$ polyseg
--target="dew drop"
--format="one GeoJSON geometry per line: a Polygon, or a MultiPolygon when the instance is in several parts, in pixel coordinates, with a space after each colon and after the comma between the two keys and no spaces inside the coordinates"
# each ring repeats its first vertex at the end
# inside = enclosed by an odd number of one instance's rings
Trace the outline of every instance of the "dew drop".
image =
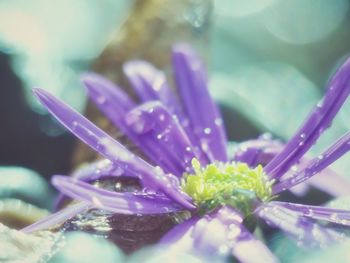
{"type": "Polygon", "coordinates": [[[217,118],[216,120],[215,118],[215,123],[217,126],[221,126],[223,124],[223,120],[221,118],[217,118]]]}
{"type": "Polygon", "coordinates": [[[204,131],[205,134],[210,134],[211,132],[211,128],[205,128],[204,131]]]}
{"type": "Polygon", "coordinates": [[[103,104],[106,103],[107,100],[106,97],[103,96],[99,96],[97,99],[97,103],[99,104],[103,104]]]}
{"type": "Polygon", "coordinates": [[[343,219],[339,222],[343,225],[345,225],[349,224],[348,220],[343,219]]]}
{"type": "Polygon", "coordinates": [[[324,101],[319,101],[317,104],[318,109],[319,108],[322,108],[324,103],[322,102],[324,101]]]}
{"type": "Polygon", "coordinates": [[[122,190],[122,184],[119,182],[118,181],[115,185],[115,190],[118,192],[122,190]]]}
{"type": "Polygon", "coordinates": [[[296,172],[298,171],[298,166],[297,165],[293,165],[291,168],[291,171],[296,172]]]}
{"type": "Polygon", "coordinates": [[[335,222],[339,221],[339,218],[337,213],[334,213],[330,215],[330,220],[335,221],[335,222]]]}
{"type": "Polygon", "coordinates": [[[267,141],[270,140],[272,140],[272,135],[269,133],[265,133],[261,135],[260,138],[267,141]]]}
{"type": "Polygon", "coordinates": [[[314,212],[312,209],[308,209],[306,215],[309,216],[313,216],[314,212]]]}
{"type": "Polygon", "coordinates": [[[79,123],[77,121],[73,121],[72,123],[73,129],[76,129],[78,127],[79,123]]]}

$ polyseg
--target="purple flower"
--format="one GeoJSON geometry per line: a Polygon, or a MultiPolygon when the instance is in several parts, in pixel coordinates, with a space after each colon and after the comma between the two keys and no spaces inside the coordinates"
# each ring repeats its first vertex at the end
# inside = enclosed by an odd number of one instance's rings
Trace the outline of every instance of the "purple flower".
{"type": "Polygon", "coordinates": [[[208,91],[206,74],[200,59],[191,48],[184,44],[178,44],[173,47],[174,76],[181,101],[166,82],[164,74],[144,61],[133,61],[126,64],[123,69],[141,101],[138,105],[126,95],[121,89],[97,74],[86,74],[82,78],[90,97],[109,119],[141,149],[150,161],[146,161],[133,153],[71,108],[42,89],[33,90],[41,102],[69,131],[106,158],[68,177],[56,175],[52,180],[53,185],[62,193],[81,202],[66,208],[35,224],[23,229],[28,232],[50,227],[92,207],[123,214],[154,214],[188,210],[191,215],[189,219],[176,226],[162,238],[161,243],[166,244],[176,251],[198,251],[202,253],[232,255],[242,262],[278,262],[277,258],[245,227],[244,220],[252,216],[261,219],[307,245],[315,244],[322,246],[347,239],[342,233],[318,224],[316,219],[350,227],[350,211],[339,209],[274,201],[282,191],[288,190],[318,174],[343,155],[350,149],[350,132],[343,136],[316,158],[308,159],[304,156],[328,127],[350,93],[350,60],[346,61],[332,78],[324,98],[319,102],[293,137],[284,145],[278,142],[263,138],[243,143],[245,149],[239,151],[232,157],[227,155],[227,141],[221,116],[208,91]],[[86,182],[105,176],[121,176],[139,177],[144,189],[140,191],[119,193],[98,188],[86,182]]]}

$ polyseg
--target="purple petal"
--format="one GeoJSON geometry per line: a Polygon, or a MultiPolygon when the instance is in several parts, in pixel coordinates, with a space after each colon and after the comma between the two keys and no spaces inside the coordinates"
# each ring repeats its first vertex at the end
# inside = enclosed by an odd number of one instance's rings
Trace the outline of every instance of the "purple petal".
{"type": "Polygon", "coordinates": [[[263,243],[255,239],[251,233],[245,229],[242,223],[243,220],[240,214],[228,207],[224,207],[212,214],[200,218],[195,217],[177,226],[165,235],[160,243],[170,245],[170,249],[180,252],[195,252],[204,255],[219,255],[223,256],[234,255],[240,262],[247,263],[270,262],[278,262],[278,260],[266,247],[263,243]]]}
{"type": "Polygon", "coordinates": [[[307,217],[318,220],[323,220],[343,225],[350,226],[350,211],[348,210],[332,208],[316,206],[299,204],[290,203],[273,201],[269,203],[272,205],[281,207],[292,210],[300,216],[307,217]]]}
{"type": "Polygon", "coordinates": [[[279,261],[271,252],[265,245],[264,243],[257,239],[248,231],[241,225],[240,227],[241,233],[237,239],[235,244],[233,247],[233,254],[240,262],[245,263],[253,263],[268,262],[275,263],[279,261]]]}
{"type": "Polygon", "coordinates": [[[79,202],[81,203],[74,204],[65,208],[60,211],[50,215],[38,221],[33,224],[26,227],[21,230],[22,231],[26,233],[29,233],[41,230],[48,229],[54,226],[62,223],[76,215],[82,212],[90,207],[90,204],[89,204],[85,202],[79,202]]]}
{"type": "Polygon", "coordinates": [[[115,122],[122,118],[122,113],[125,113],[135,107],[135,104],[123,90],[115,84],[102,76],[94,73],[86,73],[81,76],[81,80],[84,85],[89,93],[90,98],[98,105],[105,105],[104,110],[110,113],[111,116],[115,115],[114,118],[116,118],[115,122]],[[110,107],[113,105],[113,108],[110,107]]]}
{"type": "Polygon", "coordinates": [[[98,160],[84,165],[76,170],[71,176],[78,179],[86,182],[87,181],[93,181],[106,177],[113,177],[126,176],[135,178],[136,176],[133,174],[130,175],[125,173],[124,169],[120,167],[113,164],[110,160],[106,159],[101,159],[103,160],[98,160]]]}
{"type": "Polygon", "coordinates": [[[165,74],[161,71],[158,70],[150,64],[144,61],[132,61],[125,64],[124,65],[123,69],[133,87],[143,102],[158,100],[163,103],[171,114],[175,115],[181,125],[189,138],[199,159],[203,165],[208,163],[207,158],[200,147],[200,142],[193,132],[193,128],[189,125],[189,121],[185,115],[176,95],[171,89],[166,82],[165,74]]]}
{"type": "Polygon", "coordinates": [[[350,150],[350,132],[343,136],[336,142],[331,146],[322,154],[316,158],[312,159],[306,167],[289,178],[285,179],[278,183],[273,186],[273,193],[276,194],[282,191],[290,188],[305,181],[324,169],[338,159],[343,155],[350,150]]]}
{"type": "Polygon", "coordinates": [[[266,204],[258,208],[256,212],[258,216],[266,221],[270,225],[279,228],[287,234],[296,239],[301,244],[305,246],[317,246],[322,247],[333,244],[334,242],[338,242],[345,241],[346,237],[342,234],[330,229],[325,228],[304,217],[300,216],[298,213],[280,206],[278,206],[271,204],[266,204]]]}
{"type": "Polygon", "coordinates": [[[255,167],[260,164],[264,166],[272,159],[283,149],[283,145],[280,141],[268,139],[263,136],[254,140],[250,140],[239,144],[238,148],[235,153],[234,157],[234,161],[247,163],[251,167],[255,167]]]}
{"type": "Polygon", "coordinates": [[[193,158],[198,157],[194,154],[194,150],[189,139],[181,126],[178,122],[162,104],[158,101],[145,103],[128,113],[125,119],[129,127],[142,142],[147,147],[153,150],[157,159],[160,164],[170,168],[172,173],[181,177],[185,171],[191,170],[191,162],[193,158]]]}
{"type": "Polygon", "coordinates": [[[59,190],[72,198],[88,202],[95,206],[96,208],[100,208],[111,212],[123,214],[149,214],[168,213],[181,210],[182,208],[163,196],[149,194],[125,193],[114,192],[98,188],[94,186],[67,176],[54,176],[51,183],[59,190]]]}
{"type": "MultiPolygon", "coordinates": [[[[110,160],[106,159],[101,159],[103,160],[98,160],[88,164],[84,165],[75,171],[71,176],[85,182],[94,181],[107,177],[120,177],[118,176],[137,178],[134,174],[126,174],[122,168],[113,164],[110,160]]],[[[55,201],[54,208],[55,212],[61,206],[62,202],[66,199],[64,194],[60,193],[59,194],[55,201]]]]}
{"type": "MultiPolygon", "coordinates": [[[[237,162],[243,162],[248,163],[251,167],[255,167],[259,164],[264,166],[283,149],[283,145],[281,142],[267,138],[263,135],[261,138],[254,140],[250,140],[239,144],[234,156],[233,160],[237,162]]],[[[333,196],[342,196],[350,194],[350,183],[348,179],[339,175],[330,168],[326,168],[313,177],[303,183],[288,189],[295,195],[302,196],[306,194],[310,185],[333,196]],[[332,184],[332,188],[328,186],[332,184]]],[[[311,160],[307,157],[303,157],[298,164],[299,170],[304,169],[311,160]]],[[[295,171],[290,170],[282,177],[289,178],[294,175],[295,171]]]]}
{"type": "Polygon", "coordinates": [[[136,156],[111,137],[88,120],[70,107],[54,97],[46,91],[39,89],[35,89],[34,92],[38,98],[42,103],[60,123],[86,144],[126,171],[131,174],[136,174],[144,184],[146,184],[156,190],[162,191],[175,201],[189,209],[193,209],[195,207],[188,201],[188,197],[178,189],[174,183],[175,176],[166,175],[159,167],[153,167],[142,159],[136,156]]]}
{"type": "Polygon", "coordinates": [[[207,85],[207,79],[203,65],[199,58],[190,47],[184,44],[179,44],[173,47],[173,65],[176,82],[184,105],[185,111],[189,117],[193,131],[199,140],[203,151],[204,151],[212,162],[216,160],[225,162],[228,161],[227,150],[227,141],[222,119],[218,109],[211,97],[207,85]]]}
{"type": "Polygon", "coordinates": [[[348,59],[335,74],[329,84],[329,87],[323,99],[313,110],[304,123],[286,145],[282,152],[278,155],[265,167],[265,171],[271,176],[275,178],[279,178],[305,154],[314,144],[322,133],[330,126],[333,119],[349,95],[350,89],[350,59],[348,59]]]}
{"type": "Polygon", "coordinates": [[[112,122],[116,126],[127,136],[131,137],[125,124],[124,118],[125,114],[136,106],[136,105],[128,96],[123,90],[116,85],[110,81],[99,75],[94,73],[86,73],[81,76],[81,80],[84,85],[85,86],[89,96],[101,110],[112,122]]]}
{"type": "MultiPolygon", "coordinates": [[[[156,125],[158,129],[161,128],[166,128],[163,124],[169,123],[173,119],[170,114],[162,113],[162,115],[155,116],[146,116],[147,120],[141,116],[139,117],[136,113],[140,111],[120,88],[107,80],[94,74],[90,74],[83,77],[83,81],[86,86],[91,99],[95,101],[96,104],[114,124],[114,125],[118,127],[155,163],[163,168],[166,172],[176,174],[177,176],[181,176],[186,168],[179,161],[173,159],[171,154],[165,153],[160,146],[158,139],[152,135],[155,131],[151,134],[146,135],[143,131],[138,131],[142,128],[150,127],[156,125]],[[169,117],[166,121],[158,118],[163,117],[169,117]],[[149,119],[153,124],[148,123],[149,119]],[[128,114],[129,110],[133,113],[128,114]],[[130,117],[125,117],[127,115],[130,117]]],[[[186,138],[188,140],[186,135],[182,131],[181,127],[172,125],[182,132],[181,136],[186,138]]],[[[158,130],[159,134],[166,132],[158,130]]],[[[187,145],[191,148],[188,141],[187,145]]],[[[154,114],[147,114],[150,115],[156,115],[154,114]]]]}
{"type": "Polygon", "coordinates": [[[159,243],[161,244],[170,245],[172,249],[173,249],[179,252],[188,252],[192,250],[193,250],[194,240],[194,238],[192,234],[193,229],[201,218],[199,217],[193,217],[174,227],[165,235],[164,235],[159,243]]]}
{"type": "Polygon", "coordinates": [[[180,122],[183,120],[183,113],[178,100],[175,94],[167,84],[165,74],[161,71],[157,69],[152,65],[147,62],[143,61],[131,61],[124,64],[123,69],[131,84],[140,98],[144,102],[158,100],[162,102],[166,106],[170,113],[175,114],[179,118],[180,122]]]}

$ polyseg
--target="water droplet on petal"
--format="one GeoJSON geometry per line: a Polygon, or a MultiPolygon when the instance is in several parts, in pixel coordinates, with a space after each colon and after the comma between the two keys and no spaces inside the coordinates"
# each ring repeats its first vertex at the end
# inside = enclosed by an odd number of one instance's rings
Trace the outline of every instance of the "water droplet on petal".
{"type": "Polygon", "coordinates": [[[293,165],[291,168],[291,171],[296,172],[298,171],[298,166],[297,165],[293,165]]]}
{"type": "Polygon", "coordinates": [[[103,96],[99,96],[97,99],[97,103],[99,104],[103,104],[106,103],[107,100],[106,97],[103,96]]]}
{"type": "Polygon", "coordinates": [[[205,134],[210,134],[211,132],[211,128],[205,128],[204,131],[205,134]]]}
{"type": "Polygon", "coordinates": [[[223,124],[223,120],[221,118],[217,118],[216,120],[215,118],[215,123],[217,126],[221,126],[223,124]]]}

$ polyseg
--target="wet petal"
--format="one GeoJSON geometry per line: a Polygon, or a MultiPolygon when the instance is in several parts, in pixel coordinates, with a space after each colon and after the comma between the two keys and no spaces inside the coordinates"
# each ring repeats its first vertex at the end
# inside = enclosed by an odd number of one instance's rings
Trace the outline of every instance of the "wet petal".
{"type": "Polygon", "coordinates": [[[275,263],[279,261],[265,245],[264,243],[257,239],[248,231],[240,224],[241,232],[239,237],[237,238],[236,243],[233,248],[233,255],[243,263],[253,263],[268,262],[275,263]]]}
{"type": "Polygon", "coordinates": [[[125,134],[130,137],[128,130],[125,126],[124,115],[130,110],[136,106],[136,105],[122,89],[104,77],[94,73],[86,73],[81,76],[81,80],[86,88],[88,94],[92,101],[94,101],[97,106],[112,122],[116,126],[125,134]]]}
{"type": "Polygon", "coordinates": [[[141,105],[130,112],[125,117],[127,125],[142,142],[143,146],[151,150],[157,161],[162,167],[167,167],[172,173],[181,177],[183,173],[191,168],[191,160],[196,157],[194,150],[188,137],[179,123],[161,103],[157,101],[153,101],[141,105]]]}
{"type": "Polygon", "coordinates": [[[274,140],[267,138],[268,136],[264,135],[259,138],[254,140],[250,140],[239,144],[233,158],[234,161],[247,163],[251,167],[255,167],[260,164],[264,166],[272,159],[283,149],[283,145],[280,141],[274,140]]]}
{"type": "Polygon", "coordinates": [[[307,166],[287,179],[283,180],[275,185],[273,187],[273,193],[276,194],[282,191],[290,188],[305,181],[324,169],[350,150],[350,132],[343,136],[323,153],[317,157],[311,160],[307,166]]]}
{"type": "MultiPolygon", "coordinates": [[[[119,176],[137,178],[136,174],[127,174],[120,166],[116,165],[107,159],[101,159],[103,160],[98,160],[91,163],[84,164],[84,165],[76,170],[71,176],[85,182],[89,182],[98,180],[102,178],[111,177],[121,177],[119,176]]],[[[65,195],[60,192],[55,200],[54,205],[54,211],[57,211],[61,206],[65,199],[65,195]]]]}
{"type": "Polygon", "coordinates": [[[179,119],[181,123],[184,119],[183,113],[179,102],[173,90],[167,85],[165,74],[161,71],[157,69],[152,65],[147,62],[143,61],[131,61],[124,64],[123,69],[131,84],[140,98],[144,102],[158,100],[162,102],[166,107],[170,113],[175,114],[179,119]]]}
{"type": "MultiPolygon", "coordinates": [[[[233,161],[243,162],[248,163],[251,167],[255,167],[259,164],[264,166],[278,154],[283,149],[283,145],[281,142],[268,138],[264,135],[256,140],[251,140],[238,144],[237,148],[234,153],[233,161]]],[[[346,178],[338,174],[328,167],[318,173],[313,177],[294,187],[287,189],[297,196],[302,196],[306,194],[310,186],[312,186],[320,190],[333,196],[342,196],[350,194],[350,181],[346,178]],[[328,186],[332,184],[332,188],[328,186]]],[[[295,167],[300,171],[307,166],[311,159],[308,157],[303,157],[295,167]]],[[[285,174],[282,180],[289,178],[295,173],[294,168],[285,174]]]]}
{"type": "Polygon", "coordinates": [[[299,204],[273,201],[271,205],[277,206],[285,208],[292,210],[301,216],[307,217],[318,220],[323,220],[343,225],[350,226],[350,210],[348,210],[333,208],[317,206],[299,204]]]}
{"type": "Polygon", "coordinates": [[[76,215],[89,208],[90,204],[89,204],[85,202],[81,202],[67,207],[59,211],[40,220],[35,223],[24,228],[21,231],[28,233],[29,233],[45,229],[48,229],[64,222],[70,218],[76,215]]]}
{"type": "Polygon", "coordinates": [[[99,160],[89,163],[85,164],[78,168],[71,176],[80,180],[85,181],[92,181],[100,179],[104,177],[120,177],[118,176],[137,177],[133,174],[126,174],[123,168],[121,167],[116,165],[108,159],[101,159],[103,160],[99,160]]]}
{"type": "Polygon", "coordinates": [[[179,44],[173,47],[173,63],[175,78],[184,106],[186,112],[190,120],[191,125],[195,134],[199,140],[202,149],[208,156],[211,161],[215,161],[216,160],[225,162],[228,160],[227,151],[227,140],[221,116],[217,107],[210,95],[207,85],[207,79],[203,65],[199,58],[190,47],[184,44],[179,44]]]}
{"type": "Polygon", "coordinates": [[[163,236],[160,242],[160,244],[170,245],[172,249],[173,249],[180,253],[181,252],[188,252],[192,250],[194,242],[194,238],[192,234],[193,229],[197,223],[202,218],[198,217],[192,217],[192,218],[172,228],[167,234],[163,236]]]}
{"type": "Polygon", "coordinates": [[[150,64],[144,61],[132,61],[125,64],[124,65],[123,69],[133,87],[143,102],[159,100],[164,104],[171,114],[175,115],[179,122],[183,127],[186,133],[194,147],[195,152],[197,153],[198,157],[202,164],[207,164],[207,158],[200,147],[200,143],[193,131],[188,119],[185,115],[176,95],[171,89],[166,82],[165,75],[163,72],[158,70],[150,64]]]}
{"type": "MultiPolygon", "coordinates": [[[[89,94],[96,104],[114,124],[119,128],[156,164],[162,167],[167,172],[175,174],[179,176],[184,172],[185,168],[182,164],[179,164],[179,160],[174,161],[170,154],[163,152],[159,144],[160,141],[154,136],[145,135],[143,131],[146,125],[150,127],[158,123],[155,128],[161,128],[161,123],[165,124],[173,120],[172,116],[164,109],[164,113],[153,116],[154,114],[146,114],[151,116],[144,116],[146,113],[139,116],[140,109],[136,107],[133,103],[123,91],[112,83],[105,79],[96,75],[84,75],[83,81],[87,88],[89,94]],[[165,121],[163,118],[168,117],[165,121]],[[128,114],[129,110],[132,113],[128,114]],[[152,124],[148,123],[149,120],[152,124]]],[[[182,132],[181,136],[187,138],[179,125],[172,125],[182,132]]],[[[155,131],[153,132],[159,132],[159,136],[166,131],[155,131]]],[[[192,149],[192,148],[187,141],[188,146],[192,149]]]]}
{"type": "Polygon", "coordinates": [[[286,145],[282,152],[278,155],[265,167],[265,171],[271,176],[275,178],[279,178],[307,152],[313,145],[324,131],[326,129],[330,126],[333,119],[349,95],[350,89],[350,59],[348,59],[335,74],[328,85],[328,89],[322,101],[318,103],[304,123],[286,145]]]}
{"type": "Polygon", "coordinates": [[[131,174],[135,174],[140,177],[141,181],[156,190],[161,190],[169,196],[175,201],[190,209],[195,208],[188,200],[189,198],[178,189],[170,176],[165,175],[163,171],[158,167],[154,167],[149,164],[129,151],[122,145],[77,112],[61,101],[57,99],[47,92],[40,89],[35,89],[34,92],[38,98],[42,103],[60,123],[86,144],[110,160],[117,165],[121,167],[127,172],[131,174]]]}
{"type": "Polygon", "coordinates": [[[293,211],[279,206],[275,206],[272,204],[265,204],[256,211],[257,215],[264,220],[271,226],[276,227],[280,229],[290,236],[296,239],[301,245],[307,246],[315,246],[322,247],[333,244],[335,242],[341,242],[346,240],[346,237],[342,234],[330,229],[325,228],[304,217],[293,211]]]}
{"type": "Polygon", "coordinates": [[[246,263],[269,262],[279,262],[263,243],[253,237],[244,227],[242,223],[243,219],[237,212],[228,207],[224,207],[215,213],[199,218],[195,217],[177,226],[173,229],[162,239],[161,243],[170,245],[169,249],[181,252],[189,252],[194,251],[202,255],[217,255],[226,256],[233,255],[241,262],[246,263]]]}
{"type": "Polygon", "coordinates": [[[62,192],[74,199],[78,199],[83,201],[88,202],[97,208],[100,208],[111,212],[125,214],[148,214],[169,213],[169,212],[181,210],[181,207],[178,206],[169,199],[164,196],[154,195],[148,193],[146,194],[129,193],[125,192],[125,193],[114,192],[98,188],[94,186],[67,176],[54,176],[52,180],[53,185],[62,192]]]}

